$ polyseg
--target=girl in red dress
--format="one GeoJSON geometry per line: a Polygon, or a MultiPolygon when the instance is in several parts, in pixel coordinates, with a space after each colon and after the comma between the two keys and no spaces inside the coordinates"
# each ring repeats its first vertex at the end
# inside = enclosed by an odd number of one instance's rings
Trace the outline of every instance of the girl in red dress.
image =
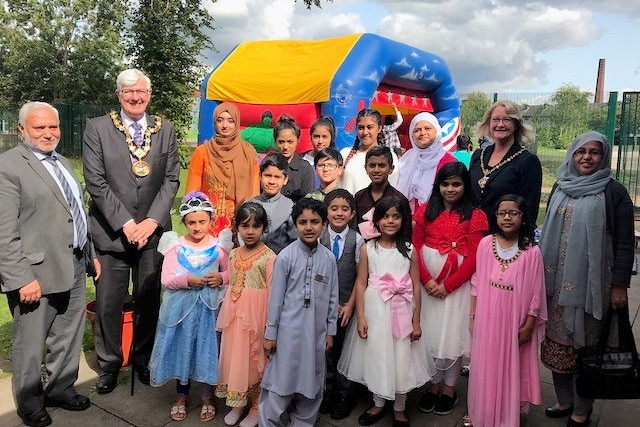
{"type": "Polygon", "coordinates": [[[488,221],[482,210],[472,207],[469,172],[461,162],[449,162],[438,171],[429,201],[418,209],[414,216],[413,244],[419,251],[419,265],[421,281],[423,288],[421,320],[428,355],[436,370],[433,379],[419,403],[419,409],[424,412],[434,412],[440,415],[449,414],[454,408],[458,399],[454,389],[460,370],[462,357],[469,357],[470,339],[468,316],[470,309],[470,279],[475,269],[475,256],[478,243],[488,231],[488,221]]]}

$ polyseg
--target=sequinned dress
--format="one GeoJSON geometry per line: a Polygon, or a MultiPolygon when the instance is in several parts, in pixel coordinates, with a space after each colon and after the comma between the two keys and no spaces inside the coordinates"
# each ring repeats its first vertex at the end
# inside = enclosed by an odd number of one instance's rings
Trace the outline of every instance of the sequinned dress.
{"type": "Polygon", "coordinates": [[[230,282],[217,320],[217,330],[222,332],[221,349],[219,365],[219,383],[216,389],[216,396],[226,399],[226,405],[232,407],[243,407],[247,405],[247,397],[256,398],[260,391],[260,384],[267,360],[263,348],[263,337],[266,321],[268,303],[275,253],[265,245],[257,252],[245,258],[245,246],[231,250],[229,259],[230,282]]]}

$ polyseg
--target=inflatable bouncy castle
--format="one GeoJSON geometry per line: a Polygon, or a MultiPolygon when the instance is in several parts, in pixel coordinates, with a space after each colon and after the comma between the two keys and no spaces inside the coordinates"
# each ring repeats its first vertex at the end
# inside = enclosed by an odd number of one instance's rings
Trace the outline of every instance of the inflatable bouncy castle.
{"type": "Polygon", "coordinates": [[[455,150],[455,140],[460,131],[460,102],[447,66],[442,58],[414,47],[372,34],[356,34],[315,41],[285,40],[250,41],[239,44],[203,81],[201,93],[198,142],[212,138],[214,131],[212,119],[213,111],[220,102],[230,101],[239,106],[242,121],[241,128],[261,123],[265,112],[271,112],[274,124],[279,115],[285,113],[294,117],[301,128],[302,133],[298,148],[299,153],[310,150],[309,128],[319,115],[327,115],[333,118],[337,127],[336,144],[339,149],[352,145],[355,137],[355,118],[361,108],[376,108],[383,114],[394,114],[390,104],[395,103],[404,116],[404,123],[408,125],[412,116],[421,111],[431,111],[438,119],[443,129],[443,142],[446,149],[455,150]]]}

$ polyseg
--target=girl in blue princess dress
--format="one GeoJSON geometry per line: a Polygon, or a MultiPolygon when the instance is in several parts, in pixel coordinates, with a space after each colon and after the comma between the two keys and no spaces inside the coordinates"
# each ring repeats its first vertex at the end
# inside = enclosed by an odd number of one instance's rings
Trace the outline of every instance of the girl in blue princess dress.
{"type": "Polygon", "coordinates": [[[212,218],[215,213],[212,205],[205,193],[193,192],[183,197],[179,212],[188,234],[180,238],[175,232],[164,233],[158,249],[164,256],[161,279],[162,284],[165,288],[152,355],[150,360],[151,386],[161,386],[171,379],[176,379],[176,398],[170,410],[170,418],[176,422],[186,419],[186,404],[192,380],[203,383],[201,421],[209,421],[215,417],[212,385],[217,384],[219,343],[215,328],[219,308],[224,292],[223,286],[227,281],[227,250],[223,249],[221,242],[225,233],[221,233],[218,240],[207,233],[212,218]]]}

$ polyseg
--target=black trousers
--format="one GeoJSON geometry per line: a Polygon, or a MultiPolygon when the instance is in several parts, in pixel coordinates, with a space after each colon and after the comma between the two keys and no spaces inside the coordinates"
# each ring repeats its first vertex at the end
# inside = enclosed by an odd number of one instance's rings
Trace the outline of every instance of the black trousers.
{"type": "Polygon", "coordinates": [[[125,252],[103,252],[98,250],[98,257],[101,264],[102,274],[96,285],[95,348],[99,365],[104,372],[116,372],[122,367],[123,357],[121,346],[122,332],[122,313],[129,286],[130,280],[133,284],[136,322],[135,337],[135,358],[133,362],[137,365],[147,365],[153,348],[160,304],[160,276],[163,257],[154,246],[140,250],[132,249],[125,252]]]}

